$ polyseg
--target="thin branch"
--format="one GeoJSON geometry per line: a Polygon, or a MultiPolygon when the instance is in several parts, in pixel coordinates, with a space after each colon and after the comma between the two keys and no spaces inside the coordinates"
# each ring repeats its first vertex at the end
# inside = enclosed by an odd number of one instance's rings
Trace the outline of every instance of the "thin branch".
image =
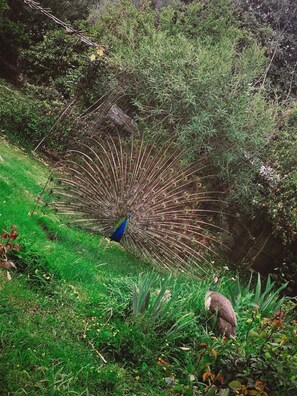
{"type": "Polygon", "coordinates": [[[51,10],[47,8],[43,8],[38,2],[31,0],[24,0],[24,3],[29,6],[29,7],[38,11],[54,21],[57,24],[63,27],[66,31],[68,33],[75,35],[84,43],[89,46],[97,48],[102,48],[106,49],[104,45],[100,45],[94,42],[89,39],[80,31],[76,29],[69,24],[64,22],[55,16],[53,15],[51,10]]]}
{"type": "Polygon", "coordinates": [[[59,121],[63,118],[71,107],[75,104],[77,100],[77,96],[74,96],[70,102],[67,105],[56,119],[54,123],[48,132],[41,140],[37,145],[32,152],[34,154],[37,150],[43,143],[45,140],[51,133],[57,125],[59,121]]]}

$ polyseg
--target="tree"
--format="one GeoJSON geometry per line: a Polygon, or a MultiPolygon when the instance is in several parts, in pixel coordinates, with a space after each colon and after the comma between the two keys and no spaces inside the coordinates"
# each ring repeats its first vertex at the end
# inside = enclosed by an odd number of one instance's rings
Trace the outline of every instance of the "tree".
{"type": "Polygon", "coordinates": [[[241,28],[250,30],[265,49],[265,53],[269,61],[268,65],[259,82],[265,85],[271,96],[285,101],[292,94],[295,98],[297,94],[297,75],[296,71],[297,65],[297,4],[295,0],[232,0],[235,13],[241,22],[241,28]]]}

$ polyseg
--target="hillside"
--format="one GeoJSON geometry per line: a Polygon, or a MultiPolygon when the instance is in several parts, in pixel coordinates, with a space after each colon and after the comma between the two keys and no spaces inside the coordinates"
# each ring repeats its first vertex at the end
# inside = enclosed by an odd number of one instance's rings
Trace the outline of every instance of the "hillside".
{"type": "Polygon", "coordinates": [[[167,273],[159,273],[134,259],[117,244],[112,244],[105,250],[105,241],[98,247],[99,237],[69,228],[55,215],[40,205],[31,216],[37,197],[47,179],[49,168],[25,152],[10,145],[2,137],[0,152],[0,199],[1,205],[0,228],[9,231],[12,224],[17,226],[19,251],[11,252],[10,257],[18,268],[10,270],[12,280],[8,281],[5,270],[1,269],[0,292],[1,332],[0,394],[61,395],[93,395],[104,394],[123,395],[200,394],[208,389],[212,392],[222,386],[225,390],[219,394],[230,395],[245,386],[238,381],[248,376],[236,362],[240,358],[246,365],[259,358],[259,365],[250,366],[248,389],[264,390],[265,383],[271,383],[277,389],[293,389],[296,372],[296,333],[291,314],[294,304],[286,303],[283,307],[287,313],[286,321],[279,319],[280,326],[273,324],[277,319],[276,312],[285,301],[267,285],[258,290],[234,285],[227,267],[220,290],[231,297],[233,289],[233,303],[238,316],[238,339],[226,341],[215,337],[212,320],[204,308],[204,295],[212,280],[212,274],[205,280],[191,280],[181,276],[169,277],[167,273]],[[151,302],[148,310],[141,314],[132,310],[132,284],[137,283],[139,290],[151,290],[151,300],[155,301],[159,293],[170,290],[171,296],[169,303],[161,304],[156,312],[151,302]],[[273,353],[282,358],[269,374],[265,372],[273,353]],[[253,308],[255,298],[261,298],[262,310],[253,308]],[[283,366],[283,373],[277,371],[283,366]]]}

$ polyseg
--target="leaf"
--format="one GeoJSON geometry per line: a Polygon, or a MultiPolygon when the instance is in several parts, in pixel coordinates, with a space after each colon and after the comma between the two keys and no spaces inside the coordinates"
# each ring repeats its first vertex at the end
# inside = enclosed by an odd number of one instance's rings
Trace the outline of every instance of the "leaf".
{"type": "Polygon", "coordinates": [[[237,391],[235,390],[240,390],[242,386],[241,382],[236,380],[232,381],[229,385],[229,386],[231,389],[237,391]]]}
{"type": "Polygon", "coordinates": [[[209,372],[205,372],[202,376],[203,382],[205,382],[207,378],[211,377],[209,378],[213,379],[215,376],[213,373],[209,372]]]}
{"type": "Polygon", "coordinates": [[[168,387],[169,386],[173,386],[174,384],[174,380],[170,377],[165,377],[164,379],[168,387]]]}
{"type": "Polygon", "coordinates": [[[7,269],[11,268],[15,268],[15,269],[17,268],[13,262],[12,261],[8,261],[4,260],[0,262],[0,267],[7,269]]]}
{"type": "Polygon", "coordinates": [[[264,383],[261,381],[257,380],[255,383],[255,389],[260,390],[258,391],[262,391],[264,387],[264,383]]]}
{"type": "Polygon", "coordinates": [[[224,383],[224,377],[222,375],[218,375],[217,377],[218,378],[216,379],[222,383],[224,383]]]}
{"type": "Polygon", "coordinates": [[[218,355],[216,351],[214,349],[210,349],[212,350],[210,351],[213,356],[214,356],[215,360],[216,360],[218,355]]]}
{"type": "Polygon", "coordinates": [[[6,276],[7,274],[7,279],[8,281],[12,280],[12,278],[8,270],[7,272],[6,276]]]}
{"type": "Polygon", "coordinates": [[[7,252],[6,246],[4,244],[0,244],[0,252],[1,256],[2,254],[7,252]]]}
{"type": "Polygon", "coordinates": [[[221,389],[219,393],[219,396],[229,396],[230,394],[230,393],[229,389],[221,389]]]}
{"type": "Polygon", "coordinates": [[[189,347],[180,347],[180,349],[184,351],[188,351],[192,349],[189,347]]]}
{"type": "Polygon", "coordinates": [[[217,389],[215,385],[212,385],[205,394],[205,396],[215,396],[216,392],[217,389]]]}
{"type": "Polygon", "coordinates": [[[167,362],[166,361],[159,357],[158,360],[158,364],[160,364],[166,366],[171,366],[171,364],[167,362]]]}
{"type": "Polygon", "coordinates": [[[191,374],[189,376],[189,380],[193,382],[193,381],[197,380],[196,379],[195,375],[191,374]]]}
{"type": "Polygon", "coordinates": [[[11,267],[15,269],[17,269],[16,265],[11,261],[8,261],[8,262],[10,266],[11,267]]]}
{"type": "Polygon", "coordinates": [[[10,239],[14,240],[20,235],[17,233],[13,230],[9,236],[10,239]]]}
{"type": "Polygon", "coordinates": [[[105,51],[106,50],[102,47],[98,47],[96,51],[96,52],[99,57],[102,57],[104,55],[105,51]]]}

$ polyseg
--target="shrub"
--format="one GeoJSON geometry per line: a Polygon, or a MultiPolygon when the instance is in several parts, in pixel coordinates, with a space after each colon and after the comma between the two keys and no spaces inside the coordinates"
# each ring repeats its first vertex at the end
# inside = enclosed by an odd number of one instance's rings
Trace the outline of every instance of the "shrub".
{"type": "Polygon", "coordinates": [[[282,127],[276,136],[274,141],[272,141],[269,148],[267,161],[274,170],[277,176],[276,182],[267,189],[267,192],[260,203],[263,207],[267,209],[274,229],[274,232],[280,236],[284,244],[289,245],[297,241],[297,174],[296,170],[297,164],[296,152],[297,140],[297,107],[294,101],[290,107],[284,110],[280,115],[282,127]]]}
{"type": "Polygon", "coordinates": [[[43,136],[45,132],[49,130],[53,123],[54,119],[51,114],[51,109],[41,102],[16,90],[10,86],[0,82],[0,112],[1,132],[6,134],[10,137],[19,142],[26,145],[32,145],[38,142],[43,136]]]}
{"type": "Polygon", "coordinates": [[[203,32],[190,34],[189,29],[195,30],[204,14],[197,11],[197,7],[189,6],[182,11],[165,8],[156,14],[146,6],[138,9],[127,2],[122,2],[114,6],[108,6],[102,14],[97,16],[98,30],[112,48],[109,64],[121,93],[129,98],[138,117],[139,126],[150,133],[175,136],[186,150],[188,159],[198,158],[206,151],[213,166],[242,205],[255,194],[257,187],[254,180],[267,136],[274,128],[272,109],[265,99],[264,94],[254,83],[264,70],[265,62],[261,48],[233,26],[224,35],[222,28],[216,40],[203,32]]]}
{"type": "Polygon", "coordinates": [[[84,54],[86,47],[72,36],[67,34],[63,29],[54,29],[48,31],[44,36],[42,40],[31,46],[27,49],[22,50],[20,58],[20,64],[30,82],[36,85],[45,85],[53,87],[65,97],[69,98],[70,94],[73,94],[77,86],[77,83],[81,76],[80,67],[84,61],[86,54],[84,54]]]}

